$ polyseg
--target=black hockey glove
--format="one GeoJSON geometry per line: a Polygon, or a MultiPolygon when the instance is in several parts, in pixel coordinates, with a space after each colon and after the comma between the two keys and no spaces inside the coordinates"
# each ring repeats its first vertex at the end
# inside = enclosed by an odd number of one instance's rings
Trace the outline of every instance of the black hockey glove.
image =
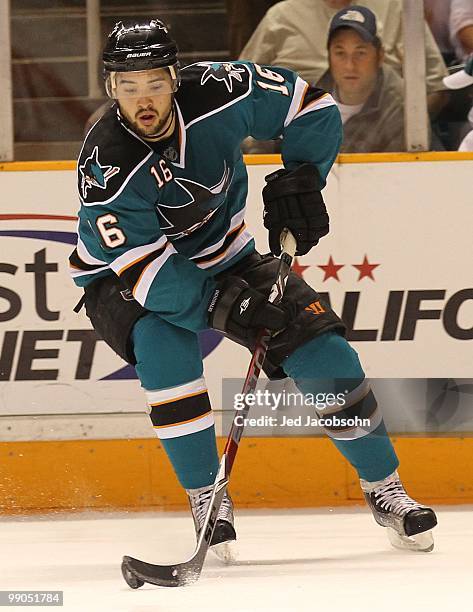
{"type": "Polygon", "coordinates": [[[265,177],[267,183],[262,192],[264,203],[264,225],[269,231],[269,244],[271,252],[277,257],[281,252],[280,241],[280,234],[284,228],[290,229],[296,239],[297,247],[296,255],[305,255],[310,249],[318,244],[320,238],[329,233],[329,219],[320,189],[320,177],[316,167],[306,163],[291,171],[284,169],[279,170],[265,177]]]}
{"type": "Polygon", "coordinates": [[[209,326],[223,332],[231,338],[242,344],[250,345],[255,338],[257,330],[264,327],[274,332],[282,330],[289,321],[290,315],[283,308],[270,304],[267,297],[262,293],[250,287],[246,281],[238,277],[228,276],[217,287],[208,306],[209,320],[209,326]]]}

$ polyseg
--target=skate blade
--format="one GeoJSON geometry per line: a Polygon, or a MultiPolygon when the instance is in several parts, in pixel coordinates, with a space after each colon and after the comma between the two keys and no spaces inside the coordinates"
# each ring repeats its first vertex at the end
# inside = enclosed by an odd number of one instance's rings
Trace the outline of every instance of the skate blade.
{"type": "Polygon", "coordinates": [[[237,546],[235,540],[228,541],[213,545],[210,549],[222,562],[226,564],[230,564],[236,562],[238,557],[237,552],[237,546]]]}
{"type": "Polygon", "coordinates": [[[389,540],[392,546],[398,549],[425,552],[429,552],[433,550],[434,546],[434,542],[432,532],[431,530],[411,536],[410,537],[401,535],[391,527],[387,527],[387,531],[389,540]]]}

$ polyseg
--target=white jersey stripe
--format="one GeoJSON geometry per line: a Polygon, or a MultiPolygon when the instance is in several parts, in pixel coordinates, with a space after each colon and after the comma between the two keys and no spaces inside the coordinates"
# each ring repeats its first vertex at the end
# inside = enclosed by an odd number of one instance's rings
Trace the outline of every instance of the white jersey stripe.
{"type": "Polygon", "coordinates": [[[88,251],[85,245],[78,234],[77,244],[76,249],[77,247],[77,253],[80,259],[85,263],[89,265],[95,265],[93,264],[102,265],[109,265],[104,261],[96,258],[91,255],[88,251]]]}
{"type": "Polygon", "coordinates": [[[118,276],[123,268],[127,267],[135,261],[139,260],[143,257],[161,248],[166,244],[167,240],[166,236],[161,236],[157,241],[130,249],[115,259],[110,265],[111,268],[118,276]]]}
{"type": "Polygon", "coordinates": [[[321,97],[315,100],[310,103],[304,108],[294,116],[294,120],[299,118],[308,113],[332,106],[337,106],[336,102],[330,94],[326,93],[321,97]]]}
{"type": "Polygon", "coordinates": [[[243,209],[237,212],[231,219],[229,228],[225,235],[216,243],[191,256],[190,259],[195,259],[204,256],[208,255],[219,249],[223,244],[228,234],[232,232],[235,228],[242,224],[245,214],[245,207],[243,209]]]}
{"type": "Polygon", "coordinates": [[[285,129],[292,121],[299,110],[303,100],[303,98],[309,86],[307,82],[302,79],[303,78],[298,77],[295,84],[293,96],[291,104],[288,113],[284,122],[285,129]]]}
{"type": "Polygon", "coordinates": [[[106,270],[110,269],[109,268],[110,267],[107,265],[100,267],[93,270],[84,271],[70,266],[70,274],[72,278],[74,278],[89,275],[93,275],[105,270],[106,270]]]}
{"type": "Polygon", "coordinates": [[[252,234],[248,230],[244,229],[235,240],[230,244],[229,248],[220,255],[214,259],[201,263],[197,263],[198,267],[202,269],[207,269],[217,265],[220,265],[230,260],[248,244],[253,238],[252,234]]]}
{"type": "Polygon", "coordinates": [[[132,290],[134,298],[142,305],[144,305],[150,288],[157,274],[168,258],[177,252],[172,244],[168,243],[163,253],[152,261],[143,271],[140,277],[132,290]]]}

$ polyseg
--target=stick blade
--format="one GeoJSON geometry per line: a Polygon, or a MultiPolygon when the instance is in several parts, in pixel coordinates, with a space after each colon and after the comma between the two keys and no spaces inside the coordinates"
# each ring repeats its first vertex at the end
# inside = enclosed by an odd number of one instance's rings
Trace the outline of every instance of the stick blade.
{"type": "Polygon", "coordinates": [[[121,567],[123,576],[128,585],[132,588],[136,589],[143,585],[145,582],[159,586],[170,587],[184,586],[195,582],[199,579],[202,568],[202,564],[196,560],[188,562],[169,565],[156,565],[144,562],[129,556],[124,556],[121,567]]]}

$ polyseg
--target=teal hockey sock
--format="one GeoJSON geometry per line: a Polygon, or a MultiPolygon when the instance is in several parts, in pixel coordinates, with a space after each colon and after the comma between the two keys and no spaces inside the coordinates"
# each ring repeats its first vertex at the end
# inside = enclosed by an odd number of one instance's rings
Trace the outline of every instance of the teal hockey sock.
{"type": "Polygon", "coordinates": [[[344,404],[333,407],[326,406],[318,415],[333,423],[342,418],[352,423],[357,417],[360,423],[363,419],[370,422],[368,426],[339,427],[337,424],[323,427],[343,455],[357,471],[360,478],[369,481],[382,480],[396,470],[399,464],[396,454],[387,433],[382,416],[358,358],[357,353],[343,337],[334,332],[326,332],[303,345],[284,361],[282,366],[287,375],[291,377],[302,393],[320,397],[324,394],[344,395],[344,404]]]}
{"type": "Polygon", "coordinates": [[[136,370],[146,394],[150,418],[154,429],[173,466],[177,477],[182,486],[187,489],[206,486],[214,482],[218,469],[219,462],[216,444],[214,421],[203,373],[203,366],[197,334],[166,322],[154,313],[150,313],[137,321],[133,330],[132,341],[137,362],[136,370]]]}
{"type": "Polygon", "coordinates": [[[192,489],[206,486],[214,482],[218,471],[219,461],[216,444],[215,429],[213,425],[212,427],[188,435],[167,439],[162,439],[161,442],[172,464],[177,477],[181,485],[187,489],[192,489]]]}

